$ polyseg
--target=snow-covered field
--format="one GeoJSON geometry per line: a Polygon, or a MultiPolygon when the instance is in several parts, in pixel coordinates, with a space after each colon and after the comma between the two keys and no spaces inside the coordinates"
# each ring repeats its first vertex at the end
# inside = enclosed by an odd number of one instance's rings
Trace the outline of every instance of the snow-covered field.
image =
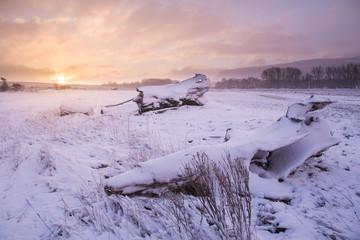
{"type": "MultiPolygon", "coordinates": [[[[178,233],[176,223],[166,207],[166,199],[146,197],[107,196],[104,190],[104,180],[134,168],[141,162],[197,146],[213,145],[223,142],[227,128],[246,132],[264,129],[285,114],[288,106],[294,103],[303,101],[313,94],[336,102],[319,111],[319,115],[328,122],[336,137],[342,140],[340,144],[329,149],[320,156],[310,158],[283,182],[272,179],[263,179],[259,182],[251,182],[252,200],[252,239],[360,239],[360,90],[322,90],[294,91],[283,90],[245,91],[211,91],[205,94],[208,102],[203,107],[185,106],[159,114],[151,112],[141,115],[137,115],[137,105],[133,103],[106,109],[101,106],[122,102],[136,96],[134,91],[66,90],[60,91],[46,90],[37,92],[22,92],[0,93],[0,239],[186,239],[190,235],[178,233]],[[64,108],[89,112],[89,116],[80,113],[61,116],[60,108],[64,108]],[[268,190],[264,192],[258,191],[268,185],[268,190]],[[101,116],[100,109],[106,112],[101,116]]],[[[214,227],[202,223],[203,237],[217,239],[214,227]]]]}

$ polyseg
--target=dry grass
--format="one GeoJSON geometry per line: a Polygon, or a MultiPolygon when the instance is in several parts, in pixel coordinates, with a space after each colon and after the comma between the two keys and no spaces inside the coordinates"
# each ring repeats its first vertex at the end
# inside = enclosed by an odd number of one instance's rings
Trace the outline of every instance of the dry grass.
{"type": "Polygon", "coordinates": [[[169,206],[167,206],[167,210],[173,218],[177,224],[177,230],[180,236],[187,236],[193,239],[199,238],[198,233],[207,231],[199,231],[202,227],[210,227],[214,229],[218,237],[222,239],[238,239],[242,240],[251,238],[251,196],[249,186],[249,176],[247,168],[243,164],[243,159],[238,158],[234,159],[227,153],[221,164],[217,164],[210,160],[208,156],[204,153],[197,153],[190,165],[184,166],[184,177],[189,180],[179,189],[177,189],[178,193],[171,192],[166,195],[169,201],[169,206]],[[197,209],[197,212],[200,216],[200,222],[196,222],[191,216],[189,209],[197,209]],[[185,203],[185,199],[190,199],[191,205],[186,208],[185,203]],[[193,195],[187,198],[183,193],[193,195]],[[202,223],[203,219],[206,220],[207,226],[202,223]]]}

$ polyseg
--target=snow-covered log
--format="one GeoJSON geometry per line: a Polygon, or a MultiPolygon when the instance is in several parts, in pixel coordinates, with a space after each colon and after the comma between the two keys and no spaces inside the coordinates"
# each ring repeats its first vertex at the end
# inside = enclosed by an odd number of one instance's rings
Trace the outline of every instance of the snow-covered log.
{"type": "Polygon", "coordinates": [[[278,131],[288,131],[292,129],[296,130],[299,139],[293,142],[290,141],[289,143],[279,148],[268,148],[260,146],[259,149],[253,157],[250,164],[250,170],[260,175],[258,176],[266,177],[283,178],[288,176],[295,168],[303,163],[307,159],[324,151],[330,147],[339,143],[339,140],[333,137],[331,130],[327,122],[319,117],[314,111],[321,109],[331,103],[330,101],[319,101],[312,97],[304,103],[297,103],[290,106],[285,117],[280,118],[278,122],[273,125],[279,127],[278,131]],[[282,127],[284,122],[289,122],[295,125],[293,127],[282,127]]]}
{"type": "Polygon", "coordinates": [[[198,105],[202,106],[204,103],[201,98],[208,90],[210,85],[208,81],[206,76],[201,74],[196,74],[194,77],[183,81],[179,83],[171,84],[160,86],[149,86],[137,88],[139,95],[132,99],[132,100],[137,103],[139,110],[140,114],[144,112],[166,108],[172,107],[176,107],[184,105],[198,105]]]}
{"type": "Polygon", "coordinates": [[[126,195],[135,193],[140,194],[148,193],[159,194],[162,188],[173,187],[179,185],[184,181],[183,170],[184,166],[192,162],[197,153],[205,152],[211,160],[215,162],[221,162],[226,151],[234,159],[245,159],[245,164],[252,173],[267,178],[285,178],[307,159],[325,150],[330,147],[339,143],[339,140],[332,136],[330,127],[325,120],[320,119],[314,111],[322,108],[331,103],[330,101],[321,101],[312,97],[305,102],[294,104],[289,107],[286,115],[263,130],[244,133],[231,130],[227,131],[224,143],[211,146],[201,146],[189,149],[142,163],[136,168],[105,180],[105,189],[109,194],[114,193],[122,194],[126,195]]]}

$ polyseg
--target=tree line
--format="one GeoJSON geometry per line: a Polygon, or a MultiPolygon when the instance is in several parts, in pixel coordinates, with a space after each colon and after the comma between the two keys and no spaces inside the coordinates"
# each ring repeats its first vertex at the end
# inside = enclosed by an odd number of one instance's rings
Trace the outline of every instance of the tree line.
{"type": "Polygon", "coordinates": [[[18,83],[13,83],[12,86],[9,86],[8,82],[7,84],[7,79],[3,77],[1,77],[0,92],[11,91],[16,91],[23,90],[24,88],[24,86],[18,83]]]}
{"type": "Polygon", "coordinates": [[[283,68],[277,67],[270,67],[262,71],[261,78],[252,77],[237,79],[225,79],[215,84],[215,88],[225,88],[223,89],[236,88],[248,89],[257,88],[334,88],[360,88],[360,64],[349,63],[337,66],[329,66],[325,67],[321,66],[316,66],[312,67],[310,73],[303,74],[301,70],[295,67],[287,67],[283,68]]]}

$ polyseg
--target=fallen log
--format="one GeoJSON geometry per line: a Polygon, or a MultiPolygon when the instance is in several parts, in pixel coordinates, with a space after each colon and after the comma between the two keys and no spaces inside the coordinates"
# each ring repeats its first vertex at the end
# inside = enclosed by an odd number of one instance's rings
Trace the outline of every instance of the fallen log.
{"type": "MultiPolygon", "coordinates": [[[[150,111],[168,108],[177,107],[185,105],[193,105],[200,106],[204,105],[203,95],[208,91],[210,85],[208,81],[206,76],[202,74],[197,74],[192,78],[188,79],[178,83],[170,84],[159,86],[149,86],[141,87],[137,88],[138,95],[133,98],[117,104],[109,105],[105,106],[106,108],[118,106],[122,105],[129,102],[134,101],[138,106],[138,110],[139,114],[150,111]]],[[[100,112],[103,113],[103,110],[100,112]]]]}
{"type": "Polygon", "coordinates": [[[148,86],[137,88],[139,95],[132,100],[137,103],[139,109],[139,113],[141,114],[148,111],[163,109],[163,108],[176,107],[184,105],[196,105],[200,106],[205,105],[201,98],[208,90],[210,85],[208,81],[206,76],[201,74],[196,74],[194,77],[183,81],[179,83],[171,84],[160,86],[148,86]]]}
{"type": "Polygon", "coordinates": [[[235,132],[232,130],[227,130],[225,138],[225,142],[216,145],[208,146],[201,146],[189,149],[142,163],[136,168],[105,180],[105,191],[109,194],[120,194],[124,195],[141,194],[160,194],[163,189],[170,188],[175,185],[179,186],[186,183],[183,174],[184,165],[191,165],[194,157],[200,153],[204,153],[214,162],[220,163],[224,160],[223,155],[226,150],[233,160],[240,159],[245,162],[244,164],[252,173],[251,177],[255,175],[264,178],[284,179],[294,170],[307,159],[341,142],[332,136],[331,129],[325,120],[320,119],[314,111],[322,108],[331,103],[328,101],[321,101],[311,98],[303,103],[291,105],[288,109],[287,114],[263,130],[250,132],[248,134],[235,132]]]}

